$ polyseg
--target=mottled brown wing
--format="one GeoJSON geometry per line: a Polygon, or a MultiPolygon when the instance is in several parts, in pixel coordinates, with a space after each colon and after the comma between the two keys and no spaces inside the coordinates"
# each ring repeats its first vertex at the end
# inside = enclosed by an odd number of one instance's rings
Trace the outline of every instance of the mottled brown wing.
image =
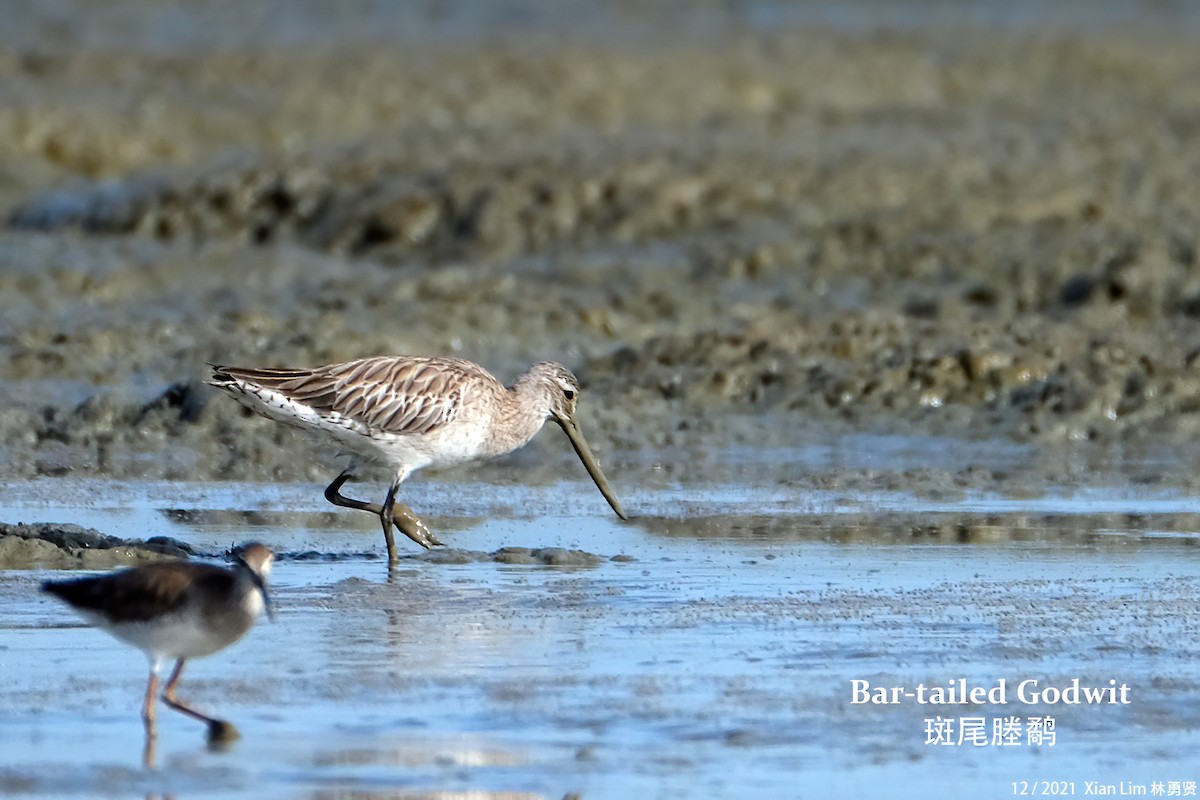
{"type": "Polygon", "coordinates": [[[461,405],[464,384],[473,377],[471,372],[454,360],[400,357],[378,357],[304,370],[281,369],[267,370],[214,367],[214,379],[244,381],[277,392],[326,416],[338,415],[363,425],[372,430],[396,434],[421,434],[436,430],[454,419],[461,405]]]}
{"type": "Polygon", "coordinates": [[[112,622],[140,622],[177,609],[185,600],[188,589],[196,580],[217,581],[231,581],[234,577],[227,571],[214,566],[171,562],[143,566],[108,575],[58,582],[47,582],[42,585],[42,590],[58,597],[74,607],[103,615],[112,622]]]}

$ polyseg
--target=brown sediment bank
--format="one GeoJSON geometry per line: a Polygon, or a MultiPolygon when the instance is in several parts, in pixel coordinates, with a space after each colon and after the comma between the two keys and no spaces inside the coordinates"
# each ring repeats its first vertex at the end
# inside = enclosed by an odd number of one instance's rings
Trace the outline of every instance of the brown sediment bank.
{"type": "MultiPolygon", "coordinates": [[[[0,568],[11,569],[45,568],[96,569],[131,566],[158,560],[184,558],[198,555],[211,557],[216,554],[200,552],[190,545],[168,537],[157,536],[146,539],[124,539],[74,524],[46,523],[11,524],[0,523],[0,568]]],[[[528,548],[509,546],[490,552],[450,548],[406,554],[405,561],[460,565],[483,562],[512,565],[533,565],[566,568],[591,568],[608,561],[623,563],[637,560],[627,554],[608,557],[582,550],[559,547],[528,548]]],[[[313,551],[277,554],[283,559],[299,561],[318,560],[361,559],[366,554],[358,553],[335,554],[313,551]]]]}
{"type": "Polygon", "coordinates": [[[331,36],[310,47],[273,41],[159,48],[83,3],[66,6],[96,19],[91,38],[66,39],[34,11],[25,11],[29,37],[0,39],[0,209],[8,218],[0,237],[0,444],[8,477],[75,472],[126,476],[309,479],[327,474],[301,436],[247,415],[203,386],[204,363],[309,364],[386,352],[461,354],[509,378],[525,363],[551,357],[573,365],[587,386],[582,413],[597,450],[609,454],[646,447],[801,446],[810,435],[862,430],[1021,440],[1040,448],[1188,442],[1200,434],[1200,150],[1199,50],[1193,29],[1151,19],[1134,32],[1115,26],[1002,27],[938,20],[897,30],[801,22],[758,29],[731,15],[675,36],[658,10],[590,35],[540,36],[538,11],[523,29],[392,42],[331,36]]]}
{"type": "Polygon", "coordinates": [[[163,559],[186,558],[196,552],[190,546],[166,537],[153,537],[148,540],[123,539],[77,525],[48,523],[16,524],[0,523],[0,567],[9,568],[47,567],[97,569],[134,565],[163,559]]]}

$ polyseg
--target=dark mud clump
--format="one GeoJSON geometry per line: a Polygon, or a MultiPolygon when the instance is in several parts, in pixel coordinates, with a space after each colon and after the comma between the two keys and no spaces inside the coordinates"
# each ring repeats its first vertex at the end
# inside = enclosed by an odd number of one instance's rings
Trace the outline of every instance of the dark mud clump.
{"type": "MultiPolygon", "coordinates": [[[[1200,515],[1189,513],[1154,514],[1120,513],[1043,513],[882,512],[874,510],[860,513],[691,516],[685,519],[641,517],[639,524],[656,536],[685,539],[713,539],[768,543],[830,542],[842,545],[878,543],[981,546],[1021,543],[1053,543],[1055,547],[1076,548],[1083,544],[1097,549],[1119,551],[1136,541],[1145,546],[1170,548],[1200,546],[1192,534],[1200,528],[1200,515]]],[[[777,556],[768,553],[762,560],[772,561],[777,556]]]]}
{"type": "Polygon", "coordinates": [[[104,534],[92,529],[72,524],[38,523],[16,525],[0,523],[0,565],[4,568],[24,568],[36,566],[50,566],[67,568],[96,569],[135,565],[165,559],[186,558],[196,553],[189,545],[167,537],[153,537],[147,540],[128,540],[104,534]]]}
{"type": "Polygon", "coordinates": [[[490,553],[450,548],[425,551],[408,557],[408,560],[439,564],[461,564],[483,562],[491,562],[515,565],[536,565],[560,567],[594,567],[610,559],[585,551],[555,547],[541,548],[505,547],[490,553]]]}
{"type": "Polygon", "coordinates": [[[194,171],[169,170],[120,182],[91,183],[34,196],[12,210],[8,221],[13,230],[78,230],[93,234],[140,235],[163,241],[199,241],[229,238],[251,245],[267,245],[281,241],[345,256],[401,264],[416,258],[435,264],[485,253],[502,256],[615,241],[643,241],[684,230],[706,227],[735,213],[759,212],[797,202],[803,187],[765,172],[753,182],[733,162],[700,164],[681,153],[678,162],[657,153],[626,152],[582,142],[555,156],[531,154],[499,164],[471,159],[432,170],[396,153],[350,151],[316,163],[246,163],[208,166],[194,171]]]}
{"type": "MultiPolygon", "coordinates": [[[[631,556],[619,555],[610,558],[580,550],[555,547],[539,548],[505,547],[492,552],[475,551],[456,548],[439,548],[401,556],[402,563],[417,562],[455,565],[490,562],[504,564],[553,566],[558,567],[594,567],[606,561],[621,563],[635,560],[631,556]]],[[[317,551],[305,551],[297,553],[277,553],[276,558],[282,561],[342,561],[375,560],[380,558],[378,551],[329,553],[317,551]]]]}

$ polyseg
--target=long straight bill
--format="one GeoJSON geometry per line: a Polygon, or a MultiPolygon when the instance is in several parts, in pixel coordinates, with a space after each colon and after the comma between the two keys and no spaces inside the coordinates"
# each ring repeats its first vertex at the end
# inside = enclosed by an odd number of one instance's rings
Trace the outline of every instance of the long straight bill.
{"type": "Polygon", "coordinates": [[[556,419],[571,441],[572,446],[599,490],[619,518],[624,520],[628,518],[612,491],[600,467],[585,440],[578,426],[573,420],[556,419]]]}

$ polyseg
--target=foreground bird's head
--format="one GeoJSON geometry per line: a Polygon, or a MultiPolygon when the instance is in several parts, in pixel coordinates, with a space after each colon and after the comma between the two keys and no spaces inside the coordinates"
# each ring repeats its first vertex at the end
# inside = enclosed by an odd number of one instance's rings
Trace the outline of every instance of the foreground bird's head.
{"type": "Polygon", "coordinates": [[[273,619],[273,612],[270,596],[266,585],[269,577],[274,558],[272,551],[264,545],[259,543],[248,543],[235,550],[236,566],[248,575],[253,585],[261,592],[265,610],[269,619],[273,619]]]}
{"type": "Polygon", "coordinates": [[[540,387],[547,400],[547,417],[559,424],[567,435],[574,449],[601,493],[621,520],[628,518],[612,491],[599,465],[586,442],[576,419],[576,407],[580,389],[579,381],[572,372],[560,364],[549,362],[542,362],[533,366],[523,378],[540,387]]]}

